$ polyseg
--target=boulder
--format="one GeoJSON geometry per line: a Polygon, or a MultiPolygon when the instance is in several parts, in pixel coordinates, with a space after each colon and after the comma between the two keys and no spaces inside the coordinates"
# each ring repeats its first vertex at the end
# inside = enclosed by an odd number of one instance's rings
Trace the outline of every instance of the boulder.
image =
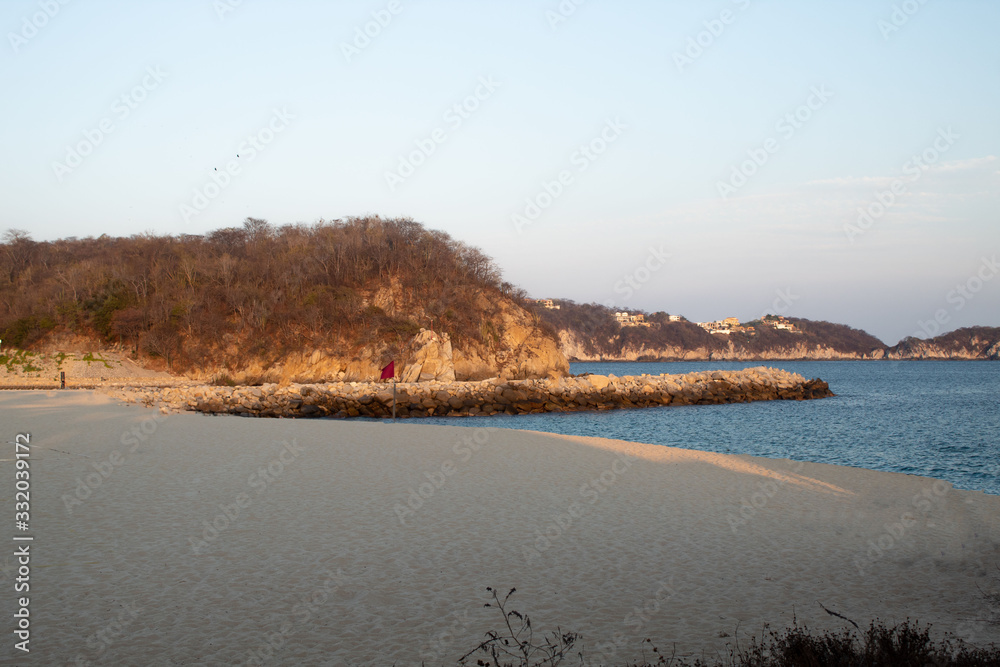
{"type": "Polygon", "coordinates": [[[421,329],[408,346],[407,355],[400,378],[402,382],[419,382],[438,381],[451,382],[455,381],[455,368],[450,337],[446,334],[438,334],[432,330],[421,329]]]}
{"type": "Polygon", "coordinates": [[[587,377],[587,379],[594,389],[598,390],[598,391],[602,390],[609,385],[611,381],[607,376],[599,375],[591,375],[587,377]]]}

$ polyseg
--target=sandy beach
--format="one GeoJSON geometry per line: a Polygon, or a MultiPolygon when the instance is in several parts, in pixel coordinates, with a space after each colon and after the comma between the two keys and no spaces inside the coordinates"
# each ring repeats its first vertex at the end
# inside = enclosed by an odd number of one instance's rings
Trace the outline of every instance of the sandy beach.
{"type": "Polygon", "coordinates": [[[162,413],[152,408],[121,405],[105,395],[83,391],[0,392],[0,427],[4,443],[30,433],[30,529],[15,530],[15,445],[4,444],[0,472],[9,546],[0,553],[4,633],[1,664],[232,665],[451,665],[501,621],[494,610],[484,608],[487,586],[517,589],[511,607],[530,615],[538,631],[560,628],[582,633],[588,664],[619,664],[639,656],[640,643],[647,636],[669,655],[711,656],[763,629],[802,623],[819,630],[846,626],[819,605],[866,625],[874,617],[891,624],[913,618],[978,644],[1000,641],[998,611],[983,595],[1000,587],[1000,497],[965,491],[934,479],[827,465],[716,454],[618,441],[517,431],[349,421],[262,419],[162,413]],[[14,614],[19,609],[14,534],[30,537],[30,654],[13,647],[14,614]]]}

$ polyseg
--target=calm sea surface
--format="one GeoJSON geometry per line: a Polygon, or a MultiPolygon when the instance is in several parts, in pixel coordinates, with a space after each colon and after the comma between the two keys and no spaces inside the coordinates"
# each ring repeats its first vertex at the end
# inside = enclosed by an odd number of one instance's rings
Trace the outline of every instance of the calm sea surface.
{"type": "Polygon", "coordinates": [[[810,401],[780,401],[722,405],[663,407],[611,411],[458,418],[410,419],[409,424],[439,424],[474,427],[488,426],[620,439],[700,450],[827,463],[928,476],[949,481],[957,487],[1000,495],[1000,363],[983,361],[850,361],[784,362],[572,363],[570,372],[623,375],[678,373],[707,370],[731,370],[766,365],[826,380],[837,397],[810,401]]]}

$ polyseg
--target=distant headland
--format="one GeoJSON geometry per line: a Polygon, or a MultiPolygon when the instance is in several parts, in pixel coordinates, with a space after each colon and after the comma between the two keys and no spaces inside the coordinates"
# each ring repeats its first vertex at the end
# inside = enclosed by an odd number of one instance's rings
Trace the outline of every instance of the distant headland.
{"type": "Polygon", "coordinates": [[[909,337],[890,347],[865,331],[840,324],[769,314],[747,323],[732,317],[710,322],[692,322],[680,315],[663,312],[619,311],[599,304],[580,304],[560,299],[534,299],[528,304],[559,339],[561,351],[572,361],[632,361],[733,360],[743,361],[869,359],[874,360],[939,359],[1000,360],[1000,327],[965,327],[930,339],[909,337]]]}

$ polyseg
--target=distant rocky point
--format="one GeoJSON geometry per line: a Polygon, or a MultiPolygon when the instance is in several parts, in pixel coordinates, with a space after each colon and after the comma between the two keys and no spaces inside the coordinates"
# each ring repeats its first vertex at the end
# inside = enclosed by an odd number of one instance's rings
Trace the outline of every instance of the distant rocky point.
{"type": "Polygon", "coordinates": [[[960,329],[926,340],[913,337],[908,337],[896,345],[886,349],[886,358],[893,359],[977,359],[1000,360],[1000,328],[982,327],[970,327],[960,329]]]}

